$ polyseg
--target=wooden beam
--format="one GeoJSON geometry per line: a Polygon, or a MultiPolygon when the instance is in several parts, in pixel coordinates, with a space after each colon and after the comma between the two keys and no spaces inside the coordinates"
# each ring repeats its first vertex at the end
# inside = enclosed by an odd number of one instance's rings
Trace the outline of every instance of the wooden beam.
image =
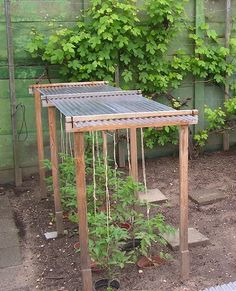
{"type": "Polygon", "coordinates": [[[187,116],[191,115],[194,116],[198,114],[198,110],[175,110],[171,111],[162,111],[142,112],[135,112],[125,113],[107,114],[89,115],[68,117],[67,115],[65,118],[66,122],[70,122],[72,118],[74,122],[85,121],[89,121],[110,120],[116,119],[137,118],[142,118],[157,117],[161,117],[182,116],[187,116]]]}
{"type": "Polygon", "coordinates": [[[76,176],[77,198],[78,211],[79,225],[79,230],[80,252],[81,263],[82,281],[82,285],[83,291],[92,291],[92,276],[90,264],[90,259],[88,245],[88,233],[87,210],[86,192],[85,171],[84,147],[84,133],[74,133],[74,145],[76,165],[76,176]]]}
{"type": "Polygon", "coordinates": [[[122,96],[125,97],[130,95],[132,96],[137,95],[141,95],[141,91],[139,90],[122,90],[120,91],[104,91],[94,92],[74,93],[70,93],[54,94],[46,95],[42,96],[42,100],[48,102],[48,105],[46,106],[51,106],[53,105],[51,101],[50,103],[50,99],[54,99],[52,98],[59,99],[63,99],[68,98],[72,99],[74,98],[78,99],[89,98],[110,97],[116,96],[118,97],[122,96]]]}
{"type": "Polygon", "coordinates": [[[62,87],[80,86],[87,86],[92,85],[90,86],[96,85],[100,85],[107,84],[110,82],[106,81],[95,81],[91,82],[80,82],[62,83],[56,83],[38,84],[34,84],[29,86],[29,89],[30,93],[34,92],[35,89],[44,88],[62,87]]]}
{"type": "Polygon", "coordinates": [[[52,173],[53,183],[54,197],[55,213],[56,221],[56,225],[58,236],[63,235],[64,235],[63,214],[61,203],[60,193],[59,178],[58,157],[57,141],[56,126],[56,113],[55,108],[49,108],[48,111],[49,124],[50,142],[51,155],[52,173]]]}
{"type": "Polygon", "coordinates": [[[150,120],[149,122],[142,122],[141,119],[139,123],[129,123],[125,122],[106,124],[107,123],[95,124],[91,123],[91,125],[89,124],[80,128],[78,125],[78,127],[74,126],[72,128],[72,123],[66,123],[66,131],[69,132],[87,132],[91,131],[110,130],[122,129],[131,128],[138,128],[157,127],[161,127],[173,125],[190,125],[197,124],[198,120],[197,116],[194,119],[190,120],[174,119],[165,117],[167,118],[163,119],[160,119],[160,121],[155,120],[151,119],[150,120]]]}
{"type": "Polygon", "coordinates": [[[42,118],[41,100],[40,93],[37,91],[34,92],[35,106],[36,128],[37,136],[37,140],[38,160],[39,171],[40,187],[40,198],[42,198],[42,199],[47,197],[47,193],[46,186],[45,177],[44,158],[44,152],[43,137],[42,118]]]}
{"type": "Polygon", "coordinates": [[[134,181],[137,182],[138,182],[138,166],[137,149],[137,135],[136,128],[131,128],[130,131],[130,148],[131,166],[131,176],[132,176],[134,181]]]}
{"type": "Polygon", "coordinates": [[[181,279],[184,280],[188,279],[189,275],[190,267],[189,259],[188,240],[188,126],[180,126],[179,147],[179,161],[180,183],[180,224],[179,229],[180,239],[179,237],[180,242],[180,246],[181,268],[181,279]]]}

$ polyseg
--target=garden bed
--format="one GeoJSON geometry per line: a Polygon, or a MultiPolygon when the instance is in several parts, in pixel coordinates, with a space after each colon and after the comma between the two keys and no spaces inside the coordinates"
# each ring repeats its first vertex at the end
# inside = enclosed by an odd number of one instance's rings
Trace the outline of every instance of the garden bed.
{"type": "MultiPolygon", "coordinates": [[[[117,276],[121,283],[121,290],[154,290],[177,291],[181,290],[192,291],[199,290],[203,288],[236,280],[235,266],[236,256],[236,218],[235,214],[236,204],[236,170],[235,166],[236,150],[226,153],[217,153],[205,155],[197,160],[190,161],[190,177],[189,190],[194,191],[204,189],[216,189],[228,194],[227,198],[211,205],[199,207],[190,200],[189,209],[190,226],[196,228],[210,239],[210,245],[203,247],[195,247],[190,249],[191,263],[191,272],[189,281],[183,284],[180,282],[178,252],[168,251],[173,256],[172,260],[158,267],[142,269],[142,273],[136,266],[126,268],[117,276]]],[[[79,254],[75,252],[74,245],[78,240],[77,227],[66,220],[65,222],[68,235],[62,238],[47,241],[44,237],[44,232],[55,230],[52,213],[53,209],[53,202],[52,198],[37,203],[38,187],[37,176],[31,179],[25,182],[22,188],[18,189],[8,188],[12,204],[21,229],[22,250],[24,255],[26,249],[31,251],[32,263],[35,275],[34,282],[39,290],[81,290],[81,281],[79,259],[79,254]]],[[[161,206],[160,211],[166,216],[166,221],[176,227],[178,226],[178,158],[160,158],[147,161],[148,188],[158,188],[168,197],[169,202],[161,206]]],[[[93,274],[93,280],[100,278],[101,273],[93,274]]]]}

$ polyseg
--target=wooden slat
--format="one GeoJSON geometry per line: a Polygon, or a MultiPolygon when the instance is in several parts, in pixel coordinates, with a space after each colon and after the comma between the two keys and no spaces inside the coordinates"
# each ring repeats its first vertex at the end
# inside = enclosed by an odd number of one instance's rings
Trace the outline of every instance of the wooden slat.
{"type": "Polygon", "coordinates": [[[62,83],[57,83],[39,84],[34,84],[29,86],[30,93],[32,93],[35,89],[44,88],[62,87],[77,86],[95,85],[109,84],[108,83],[110,82],[106,81],[95,81],[91,82],[80,82],[62,83]]]}
{"type": "Polygon", "coordinates": [[[138,90],[125,90],[117,91],[119,90],[115,91],[108,91],[100,92],[102,91],[96,92],[89,92],[73,93],[51,94],[42,96],[43,99],[41,100],[44,100],[49,99],[46,101],[50,104],[52,104],[52,102],[50,102],[50,100],[55,99],[62,99],[69,98],[67,99],[80,98],[93,98],[102,97],[117,96],[140,95],[142,91],[138,90]]]}
{"type": "Polygon", "coordinates": [[[87,210],[86,192],[85,171],[84,148],[84,133],[74,133],[74,145],[76,165],[76,177],[77,199],[78,210],[79,226],[79,230],[80,252],[81,263],[82,281],[83,291],[92,291],[92,277],[90,265],[90,260],[88,246],[88,233],[87,210]]]}
{"type": "Polygon", "coordinates": [[[45,177],[44,158],[44,153],[43,138],[42,119],[41,100],[39,91],[34,93],[35,99],[35,110],[37,139],[38,160],[39,169],[40,189],[40,198],[46,198],[47,194],[46,188],[45,177]]]}
{"type": "Polygon", "coordinates": [[[181,279],[184,280],[188,279],[190,270],[189,256],[188,243],[188,126],[180,126],[179,147],[179,161],[180,183],[180,225],[179,229],[180,239],[179,238],[180,244],[181,269],[181,279]]]}
{"type": "Polygon", "coordinates": [[[108,125],[104,124],[94,126],[94,125],[89,126],[81,128],[77,127],[72,127],[72,123],[66,123],[66,131],[69,132],[83,132],[92,131],[109,130],[113,130],[131,128],[138,128],[157,127],[161,127],[173,125],[186,125],[197,124],[197,119],[189,121],[184,121],[180,119],[178,120],[174,120],[170,118],[164,121],[156,121],[150,120],[150,122],[146,123],[139,122],[141,123],[139,124],[132,124],[124,123],[108,125]]]}
{"type": "Polygon", "coordinates": [[[61,203],[60,193],[59,180],[58,156],[57,142],[56,127],[56,113],[55,108],[49,108],[48,111],[49,126],[50,140],[51,157],[52,171],[53,184],[54,198],[55,213],[56,221],[56,226],[58,235],[64,235],[63,217],[63,213],[61,203]]]}
{"type": "Polygon", "coordinates": [[[65,118],[66,122],[70,122],[73,118],[73,122],[86,121],[110,120],[116,119],[131,118],[136,118],[153,117],[178,116],[197,115],[199,111],[195,110],[174,110],[172,111],[163,111],[143,112],[135,112],[127,113],[109,114],[93,115],[75,116],[71,117],[66,116],[65,118]]]}

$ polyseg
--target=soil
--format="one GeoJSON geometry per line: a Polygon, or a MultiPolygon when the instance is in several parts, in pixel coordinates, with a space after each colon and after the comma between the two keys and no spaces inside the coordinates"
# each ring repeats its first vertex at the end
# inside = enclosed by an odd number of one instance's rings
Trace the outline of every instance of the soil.
{"type": "MultiPolygon", "coordinates": [[[[191,272],[189,281],[182,283],[179,276],[179,262],[178,253],[168,249],[173,259],[160,266],[140,270],[135,266],[126,268],[120,272],[118,278],[121,283],[121,290],[125,291],[132,290],[181,291],[194,291],[236,280],[236,169],[235,165],[236,157],[236,149],[226,153],[221,152],[210,154],[206,154],[196,160],[189,161],[189,191],[212,190],[219,190],[227,194],[227,198],[211,205],[199,207],[190,200],[189,205],[189,225],[197,229],[211,240],[208,246],[198,246],[190,249],[191,263],[191,272]]],[[[52,196],[45,200],[39,200],[38,177],[25,181],[22,188],[4,187],[4,191],[9,193],[11,201],[15,214],[15,218],[20,231],[23,255],[31,252],[30,268],[34,268],[32,273],[34,285],[30,290],[81,290],[80,261],[78,252],[74,250],[74,245],[78,240],[77,226],[65,220],[65,226],[69,234],[61,238],[50,240],[45,240],[44,233],[55,230],[55,223],[53,217],[53,201],[52,196]]],[[[168,197],[169,201],[157,209],[165,215],[166,221],[178,228],[179,213],[178,202],[179,197],[178,192],[179,183],[178,176],[178,158],[169,157],[149,160],[146,161],[147,180],[149,188],[158,188],[168,197]]],[[[102,273],[95,273],[92,278],[96,280],[102,277],[102,273]]],[[[140,174],[142,173],[140,166],[140,174]]]]}

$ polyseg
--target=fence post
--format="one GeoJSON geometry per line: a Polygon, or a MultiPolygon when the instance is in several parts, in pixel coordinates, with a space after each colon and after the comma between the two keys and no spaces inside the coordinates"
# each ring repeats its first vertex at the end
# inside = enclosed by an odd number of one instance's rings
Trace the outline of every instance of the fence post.
{"type": "MultiPolygon", "coordinates": [[[[231,0],[226,0],[226,6],[225,25],[225,47],[228,48],[229,48],[230,39],[231,31],[231,0]]],[[[224,151],[230,150],[229,149],[230,142],[229,139],[229,133],[227,130],[223,135],[223,147],[224,151]]],[[[224,100],[225,100],[229,99],[230,89],[228,83],[227,85],[227,80],[226,80],[224,96],[224,100]]]]}
{"type": "Polygon", "coordinates": [[[11,21],[10,4],[10,0],[4,0],[5,13],[6,23],[6,27],[7,49],[8,60],[9,80],[10,102],[11,109],[11,113],[12,135],[13,150],[14,170],[14,176],[15,186],[20,186],[22,183],[22,174],[20,166],[18,145],[17,128],[17,124],[16,115],[17,111],[16,107],[17,105],[15,87],[15,74],[13,50],[13,45],[12,26],[11,21]]]}
{"type": "MultiPolygon", "coordinates": [[[[204,128],[204,115],[205,95],[205,89],[204,80],[195,78],[194,95],[194,102],[195,108],[199,110],[199,121],[197,125],[195,125],[195,133],[199,130],[205,129],[204,128]]],[[[195,18],[196,34],[200,36],[201,36],[202,33],[199,28],[199,25],[205,23],[204,4],[204,0],[195,0],[195,18]]]]}

